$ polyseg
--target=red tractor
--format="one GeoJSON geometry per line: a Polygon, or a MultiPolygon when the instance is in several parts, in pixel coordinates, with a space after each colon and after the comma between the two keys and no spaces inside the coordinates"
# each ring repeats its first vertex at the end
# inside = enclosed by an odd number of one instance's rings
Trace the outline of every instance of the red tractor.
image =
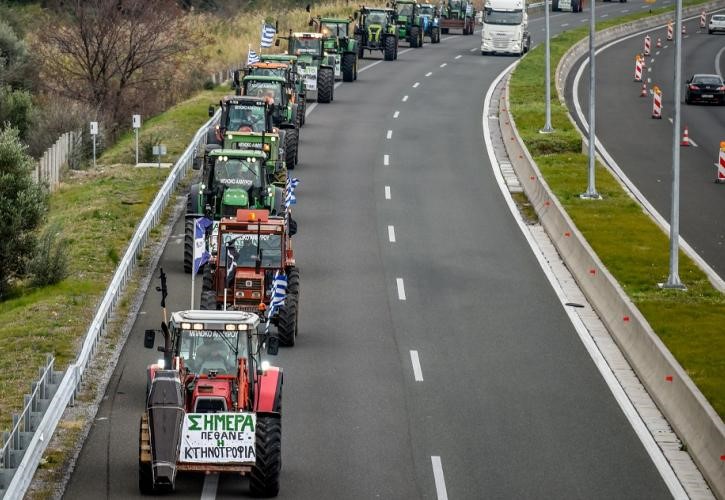
{"type": "MultiPolygon", "coordinates": [[[[259,331],[260,320],[256,314],[239,311],[209,311],[190,310],[172,313],[170,321],[162,323],[164,345],[158,348],[164,357],[148,368],[147,403],[140,422],[139,451],[139,489],[143,494],[174,491],[177,473],[224,473],[250,476],[250,491],[257,496],[272,497],[278,495],[281,464],[281,392],[283,380],[283,371],[260,360],[262,348],[266,343],[268,355],[277,354],[278,343],[276,338],[259,331]]],[[[144,346],[151,349],[155,343],[156,330],[146,330],[144,346]]]]}
{"type": "Polygon", "coordinates": [[[300,274],[295,262],[291,239],[296,232],[296,224],[288,212],[286,216],[271,216],[268,210],[238,209],[235,217],[222,218],[218,226],[217,234],[212,235],[211,253],[212,257],[205,269],[200,303],[201,309],[214,310],[238,310],[257,313],[264,318],[272,297],[272,285],[275,275],[282,274],[286,277],[287,286],[283,304],[274,311],[270,321],[276,326],[280,344],[284,346],[293,346],[297,332],[300,285],[300,274]]]}

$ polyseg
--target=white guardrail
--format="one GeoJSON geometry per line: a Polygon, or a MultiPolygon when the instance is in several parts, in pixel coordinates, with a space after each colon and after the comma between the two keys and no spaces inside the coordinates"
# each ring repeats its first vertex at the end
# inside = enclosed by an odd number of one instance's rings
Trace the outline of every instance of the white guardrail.
{"type": "MultiPolygon", "coordinates": [[[[150,232],[160,221],[163,213],[180,181],[184,179],[192,164],[197,148],[205,142],[207,129],[219,116],[219,109],[216,114],[199,129],[190,144],[177,161],[135,232],[123,257],[108,287],[85,337],[81,351],[73,364],[69,365],[45,413],[30,440],[6,490],[0,490],[3,499],[22,499],[31,481],[50,439],[68,404],[72,405],[77,391],[83,379],[83,375],[113,312],[131,276],[139,254],[148,241],[150,232]]],[[[19,443],[20,436],[10,435],[3,447],[1,456],[5,456],[6,447],[13,443],[19,443]]],[[[13,432],[20,432],[16,425],[13,432]]],[[[24,413],[29,411],[27,404],[24,413]]]]}

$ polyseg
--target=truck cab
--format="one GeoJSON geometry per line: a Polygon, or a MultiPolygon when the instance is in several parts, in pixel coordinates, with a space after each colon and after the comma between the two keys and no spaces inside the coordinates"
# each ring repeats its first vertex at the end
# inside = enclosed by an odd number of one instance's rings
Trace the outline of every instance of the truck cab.
{"type": "Polygon", "coordinates": [[[515,54],[520,56],[529,51],[530,45],[530,35],[528,31],[528,16],[526,10],[525,0],[486,0],[484,9],[481,50],[482,55],[493,53],[515,54]]]}

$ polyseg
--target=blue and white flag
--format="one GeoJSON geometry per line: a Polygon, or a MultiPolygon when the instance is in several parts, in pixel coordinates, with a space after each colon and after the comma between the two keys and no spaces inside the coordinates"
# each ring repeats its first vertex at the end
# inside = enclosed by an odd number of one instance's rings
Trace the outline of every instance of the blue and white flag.
{"type": "Polygon", "coordinates": [[[250,64],[256,63],[260,61],[260,58],[258,54],[254,51],[250,49],[249,48],[247,60],[247,65],[252,65],[250,64]]]}
{"type": "Polygon", "coordinates": [[[271,319],[278,308],[284,304],[287,291],[287,276],[277,271],[274,276],[271,289],[271,295],[270,304],[267,313],[267,319],[265,331],[268,332],[271,319]]]}
{"type": "Polygon", "coordinates": [[[299,179],[295,178],[288,177],[286,182],[285,197],[285,208],[289,209],[290,206],[296,204],[296,195],[294,194],[295,190],[300,183],[299,179]]]}
{"type": "Polygon", "coordinates": [[[225,280],[226,288],[230,288],[232,286],[234,278],[234,272],[237,266],[236,261],[238,253],[235,247],[234,243],[226,246],[226,275],[225,280]]]}
{"type": "Polygon", "coordinates": [[[203,217],[194,220],[194,233],[193,256],[193,273],[196,274],[202,266],[208,262],[210,255],[206,246],[206,229],[213,223],[210,219],[203,217]]]}
{"type": "Polygon", "coordinates": [[[264,23],[262,26],[261,39],[260,47],[267,48],[272,47],[274,36],[276,33],[276,29],[272,26],[268,24],[264,23]]]}

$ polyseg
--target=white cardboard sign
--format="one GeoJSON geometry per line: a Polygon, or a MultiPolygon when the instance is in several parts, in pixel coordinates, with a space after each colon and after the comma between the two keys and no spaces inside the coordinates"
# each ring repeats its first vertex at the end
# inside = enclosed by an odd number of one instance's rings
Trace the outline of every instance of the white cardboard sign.
{"type": "Polygon", "coordinates": [[[132,125],[134,129],[137,129],[141,127],[141,117],[139,114],[136,114],[132,115],[132,125]]]}
{"type": "Polygon", "coordinates": [[[97,135],[98,133],[98,122],[94,121],[90,122],[90,134],[93,135],[97,135]]]}
{"type": "Polygon", "coordinates": [[[239,412],[222,413],[186,414],[183,425],[179,461],[189,463],[223,463],[254,464],[256,460],[255,439],[256,415],[252,413],[239,412]]]}

